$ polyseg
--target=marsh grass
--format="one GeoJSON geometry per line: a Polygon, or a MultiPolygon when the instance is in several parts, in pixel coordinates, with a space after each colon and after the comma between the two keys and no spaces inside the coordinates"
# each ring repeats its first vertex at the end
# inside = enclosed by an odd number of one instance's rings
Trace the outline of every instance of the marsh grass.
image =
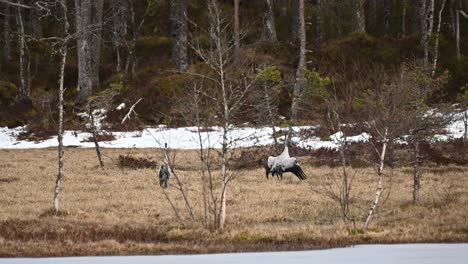
{"type": "MultiPolygon", "coordinates": [[[[100,168],[93,149],[67,148],[65,154],[65,175],[61,197],[61,211],[56,215],[52,210],[52,195],[57,169],[57,154],[55,149],[27,150],[0,150],[0,256],[41,256],[154,254],[284,250],[295,250],[334,247],[362,243],[453,242],[468,241],[468,168],[459,166],[449,166],[426,168],[423,174],[420,205],[412,205],[412,177],[408,168],[395,168],[385,176],[383,201],[372,224],[366,232],[362,230],[362,223],[374,193],[375,175],[372,168],[353,168],[352,173],[356,175],[353,184],[351,214],[360,221],[356,227],[342,221],[338,204],[316,190],[330,183],[332,177],[339,174],[340,168],[312,166],[313,161],[306,157],[300,157],[301,163],[309,178],[303,183],[292,175],[285,175],[284,180],[266,180],[262,166],[243,168],[233,183],[228,198],[226,230],[222,233],[205,230],[200,223],[182,228],[164,197],[156,181],[157,172],[153,169],[121,169],[118,158],[122,154],[150,158],[157,162],[162,159],[160,149],[106,149],[106,167],[100,168]]],[[[202,219],[202,204],[200,176],[197,171],[197,151],[178,151],[175,166],[186,187],[197,218],[202,219]]],[[[183,202],[177,190],[169,188],[169,195],[181,209],[183,202]]]]}

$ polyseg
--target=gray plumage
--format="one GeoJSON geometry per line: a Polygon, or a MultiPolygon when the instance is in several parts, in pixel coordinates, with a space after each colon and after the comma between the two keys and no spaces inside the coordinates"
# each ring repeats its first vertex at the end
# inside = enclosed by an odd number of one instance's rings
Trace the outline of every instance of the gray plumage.
{"type": "Polygon", "coordinates": [[[301,180],[305,180],[307,178],[305,174],[299,164],[296,158],[289,156],[289,151],[286,145],[284,151],[280,155],[275,157],[273,156],[269,156],[267,162],[265,166],[267,179],[269,179],[269,173],[274,177],[275,176],[282,178],[283,172],[291,172],[301,180]]]}
{"type": "Polygon", "coordinates": [[[169,165],[165,163],[162,165],[161,165],[159,173],[159,182],[161,187],[163,188],[167,188],[168,181],[171,174],[169,165]]]}

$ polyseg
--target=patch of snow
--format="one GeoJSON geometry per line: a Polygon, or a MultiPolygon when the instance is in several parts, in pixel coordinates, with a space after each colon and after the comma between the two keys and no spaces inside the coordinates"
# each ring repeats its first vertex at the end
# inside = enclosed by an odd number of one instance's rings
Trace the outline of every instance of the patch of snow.
{"type": "Polygon", "coordinates": [[[122,103],[116,107],[116,110],[120,111],[121,110],[125,108],[126,106],[126,104],[124,103],[122,103]]]}
{"type": "MultiPolygon", "coordinates": [[[[115,140],[101,143],[100,145],[105,148],[162,148],[166,142],[170,148],[177,149],[198,149],[200,145],[199,139],[196,127],[167,128],[166,124],[147,128],[141,131],[127,132],[105,132],[113,135],[115,140]]],[[[231,144],[231,147],[236,148],[271,145],[274,144],[273,136],[273,129],[270,127],[232,127],[228,134],[228,139],[231,144]]],[[[17,140],[18,135],[26,129],[26,127],[21,127],[10,129],[0,127],[0,149],[19,149],[57,147],[57,136],[38,142],[24,141],[17,140]]],[[[342,134],[339,132],[330,136],[328,140],[313,136],[307,137],[300,136],[295,136],[290,139],[293,143],[302,148],[314,150],[323,148],[328,149],[337,149],[342,141],[342,134]]],[[[464,114],[461,112],[457,114],[455,121],[448,125],[446,129],[446,134],[436,135],[431,139],[435,141],[443,141],[463,137],[464,129],[464,114]]],[[[211,127],[201,133],[201,142],[205,148],[222,148],[222,127],[211,127]]],[[[64,145],[88,148],[94,147],[93,142],[80,142],[91,136],[90,134],[79,131],[65,131],[64,136],[64,145]]],[[[95,120],[95,124],[98,129],[102,129],[102,123],[106,116],[106,112],[102,109],[93,110],[93,115],[95,120]]],[[[346,137],[347,142],[366,142],[370,139],[370,135],[366,133],[346,137]]],[[[315,126],[296,126],[292,128],[296,135],[300,135],[300,131],[305,131],[318,128],[315,126]]],[[[275,131],[280,131],[287,132],[288,128],[275,127],[275,131]]],[[[398,143],[403,144],[407,144],[403,139],[399,139],[398,143]]],[[[79,113],[82,117],[89,118],[86,113],[79,113]]]]}

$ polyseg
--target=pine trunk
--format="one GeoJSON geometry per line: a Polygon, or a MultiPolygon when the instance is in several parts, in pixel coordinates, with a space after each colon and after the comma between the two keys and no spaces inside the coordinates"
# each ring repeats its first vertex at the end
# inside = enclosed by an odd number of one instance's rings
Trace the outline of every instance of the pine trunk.
{"type": "Polygon", "coordinates": [[[391,33],[391,8],[392,1],[390,0],[384,0],[384,34],[385,36],[389,36],[391,33]]]}
{"type": "Polygon", "coordinates": [[[292,103],[291,112],[291,120],[294,124],[298,117],[298,112],[299,104],[302,95],[304,83],[304,75],[306,60],[306,33],[305,29],[304,6],[304,0],[299,0],[299,10],[300,32],[300,47],[299,62],[297,67],[295,84],[294,87],[292,103]]]}
{"type": "Polygon", "coordinates": [[[290,41],[292,43],[297,43],[295,42],[299,39],[300,23],[300,15],[299,4],[300,0],[292,0],[291,3],[291,22],[290,41]]]}
{"type": "Polygon", "coordinates": [[[188,48],[188,36],[187,13],[187,0],[170,0],[170,6],[171,28],[173,40],[172,53],[172,58],[174,62],[178,65],[179,70],[183,72],[187,70],[188,66],[188,60],[187,56],[188,48]]]}
{"type": "Polygon", "coordinates": [[[93,29],[90,35],[91,43],[91,72],[92,86],[97,88],[100,84],[99,72],[100,66],[101,49],[102,29],[103,6],[104,0],[93,0],[92,3],[91,21],[91,25],[93,29]]]}
{"type": "Polygon", "coordinates": [[[5,5],[4,13],[3,28],[3,36],[4,40],[3,53],[4,61],[8,63],[11,59],[11,33],[10,18],[11,14],[10,10],[11,10],[9,5],[5,5]]]}
{"type": "Polygon", "coordinates": [[[457,60],[461,60],[460,43],[460,4],[460,0],[457,0],[456,7],[455,24],[455,32],[456,50],[456,54],[457,60]]]}
{"type": "Polygon", "coordinates": [[[29,60],[27,57],[28,53],[26,44],[25,37],[24,23],[22,13],[22,7],[17,7],[16,17],[18,28],[18,40],[19,52],[20,72],[20,76],[19,99],[22,100],[28,100],[30,95],[29,66],[29,60]]]}
{"type": "Polygon", "coordinates": [[[355,16],[356,22],[355,31],[357,32],[364,33],[366,32],[365,25],[365,19],[364,4],[364,0],[354,0],[355,2],[355,16]]]}
{"type": "Polygon", "coordinates": [[[236,60],[237,60],[240,54],[240,31],[239,12],[239,0],[234,0],[234,36],[235,46],[234,55],[236,60]]]}
{"type": "Polygon", "coordinates": [[[91,0],[75,0],[75,14],[77,37],[77,45],[78,67],[78,79],[79,99],[82,103],[91,95],[93,87],[92,72],[92,52],[91,27],[91,0]]]}
{"type": "Polygon", "coordinates": [[[406,34],[406,25],[407,9],[407,2],[406,0],[402,0],[402,31],[402,36],[405,36],[406,34]]]}
{"type": "Polygon", "coordinates": [[[277,38],[275,22],[273,4],[273,0],[264,0],[263,20],[262,41],[269,42],[278,42],[277,38]]]}
{"type": "Polygon", "coordinates": [[[314,47],[315,45],[315,50],[320,50],[321,45],[323,40],[323,32],[322,13],[322,0],[316,0],[315,11],[315,40],[314,47]]]}

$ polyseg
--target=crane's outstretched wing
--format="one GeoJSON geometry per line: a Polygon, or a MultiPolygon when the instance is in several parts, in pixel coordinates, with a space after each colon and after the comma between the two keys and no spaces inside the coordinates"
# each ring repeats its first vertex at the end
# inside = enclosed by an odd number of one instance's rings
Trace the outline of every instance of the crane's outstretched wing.
{"type": "Polygon", "coordinates": [[[296,163],[294,165],[285,169],[285,172],[290,172],[297,176],[300,180],[305,180],[307,177],[300,166],[296,163]]]}

